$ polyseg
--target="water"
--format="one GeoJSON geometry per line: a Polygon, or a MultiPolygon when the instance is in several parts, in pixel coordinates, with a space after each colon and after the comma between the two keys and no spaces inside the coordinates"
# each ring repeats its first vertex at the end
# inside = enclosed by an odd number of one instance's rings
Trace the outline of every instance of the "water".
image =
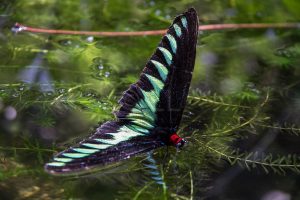
{"type": "Polygon", "coordinates": [[[188,143],[180,152],[171,147],[159,149],[151,153],[131,159],[89,175],[74,177],[55,177],[44,173],[43,166],[55,153],[68,147],[89,135],[97,124],[113,119],[112,111],[118,106],[117,101],[128,86],[136,81],[141,71],[160,40],[161,36],[109,37],[40,34],[20,32],[14,33],[10,30],[16,22],[33,27],[56,29],[95,31],[128,31],[164,29],[169,26],[173,17],[192,6],[197,9],[201,24],[230,23],[297,22],[299,15],[300,3],[290,1],[278,2],[266,1],[262,2],[234,1],[227,2],[211,1],[116,1],[39,1],[31,2],[22,0],[17,2],[5,0],[0,3],[0,72],[0,199],[263,199],[300,199],[298,190],[300,162],[299,139],[300,126],[299,115],[300,106],[299,93],[299,55],[300,50],[298,29],[261,29],[204,31],[200,33],[198,39],[196,64],[187,105],[180,128],[179,134],[187,139],[188,143]]]}

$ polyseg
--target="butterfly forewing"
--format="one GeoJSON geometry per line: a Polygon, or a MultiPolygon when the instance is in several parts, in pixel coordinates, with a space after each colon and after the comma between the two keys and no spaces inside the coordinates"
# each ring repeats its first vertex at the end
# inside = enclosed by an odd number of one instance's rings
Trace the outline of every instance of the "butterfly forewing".
{"type": "Polygon", "coordinates": [[[196,11],[192,7],[184,14],[177,16],[158,46],[158,47],[147,63],[142,73],[138,82],[132,85],[124,94],[120,101],[121,107],[116,116],[122,121],[128,121],[138,126],[142,126],[148,129],[155,127],[159,127],[171,130],[176,131],[180,122],[182,114],[185,104],[190,84],[195,61],[196,45],[198,30],[198,20],[196,11]]]}
{"type": "Polygon", "coordinates": [[[107,122],[100,126],[93,135],[74,146],[56,155],[52,162],[45,164],[45,170],[53,174],[70,174],[77,173],[123,160],[135,155],[149,151],[167,144],[160,135],[164,131],[158,131],[159,129],[176,131],[181,119],[181,117],[185,104],[194,66],[198,24],[197,15],[195,9],[190,9],[176,18],[159,44],[158,47],[144,68],[137,83],[131,85],[127,91],[125,91],[119,102],[121,107],[116,113],[117,121],[107,122]]]}

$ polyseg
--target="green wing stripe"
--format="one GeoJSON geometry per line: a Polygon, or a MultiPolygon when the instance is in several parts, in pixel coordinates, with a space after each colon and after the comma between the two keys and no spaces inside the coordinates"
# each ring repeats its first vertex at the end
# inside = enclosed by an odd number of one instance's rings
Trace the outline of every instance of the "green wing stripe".
{"type": "Polygon", "coordinates": [[[171,66],[172,59],[172,55],[167,49],[162,47],[158,47],[158,48],[162,53],[163,54],[165,59],[169,66],[170,64],[171,66]]]}
{"type": "Polygon", "coordinates": [[[154,60],[151,60],[151,61],[155,66],[159,73],[161,78],[164,80],[162,81],[166,81],[166,80],[168,73],[168,69],[162,64],[161,63],[154,60]]]}
{"type": "Polygon", "coordinates": [[[112,139],[93,139],[98,142],[105,143],[103,144],[90,144],[86,143],[88,146],[93,148],[93,146],[95,147],[99,145],[99,146],[103,146],[109,147],[111,146],[127,140],[137,136],[144,135],[146,135],[140,132],[134,131],[132,129],[125,126],[121,126],[118,131],[114,133],[107,133],[104,135],[108,135],[112,136],[112,139]]]}
{"type": "Polygon", "coordinates": [[[57,167],[61,167],[67,165],[65,163],[61,162],[51,162],[46,165],[57,167]]]}
{"type": "Polygon", "coordinates": [[[159,100],[158,96],[157,95],[154,90],[147,92],[143,90],[141,90],[143,94],[144,98],[145,99],[141,99],[140,102],[144,102],[142,103],[144,104],[150,109],[153,114],[156,112],[156,105],[159,100]]]}
{"type": "Polygon", "coordinates": [[[142,98],[141,100],[137,102],[134,108],[137,109],[138,109],[142,111],[145,116],[146,114],[149,118],[153,118],[153,122],[155,120],[155,116],[152,111],[148,108],[148,106],[144,100],[142,98]]]}
{"type": "Polygon", "coordinates": [[[152,116],[151,118],[142,114],[137,114],[131,113],[129,114],[125,117],[135,124],[140,124],[142,127],[147,128],[151,128],[155,127],[153,125],[155,120],[152,116]],[[141,121],[143,122],[140,122],[141,121]]]}
{"type": "Polygon", "coordinates": [[[80,153],[91,154],[99,151],[100,150],[94,149],[80,148],[73,148],[73,150],[80,153]]]}
{"type": "Polygon", "coordinates": [[[127,127],[126,126],[122,126],[119,130],[121,131],[115,134],[113,134],[115,140],[120,142],[125,141],[129,139],[137,136],[143,135],[145,134],[133,131],[127,127]]]}
{"type": "Polygon", "coordinates": [[[140,110],[135,108],[132,108],[131,112],[132,110],[132,113],[142,114],[144,113],[140,110]]]}
{"type": "MultiPolygon", "coordinates": [[[[139,117],[139,116],[144,118],[152,122],[154,122],[155,118],[156,117],[152,115],[151,112],[144,112],[143,110],[143,112],[140,110],[136,108],[132,108],[131,113],[128,114],[129,118],[132,114],[133,117],[139,117]]],[[[149,111],[149,109],[146,110],[149,111]]]]}
{"type": "Polygon", "coordinates": [[[89,154],[75,153],[63,153],[62,155],[69,158],[82,158],[88,156],[89,154]]]}
{"type": "Polygon", "coordinates": [[[172,35],[168,34],[166,36],[169,41],[171,47],[174,54],[176,53],[177,47],[177,43],[175,39],[172,35]]]}
{"type": "MultiPolygon", "coordinates": [[[[142,91],[144,98],[145,99],[140,99],[136,104],[134,108],[132,108],[131,112],[125,117],[130,120],[131,120],[132,125],[126,125],[129,129],[139,133],[148,134],[150,129],[154,127],[153,125],[155,120],[155,116],[154,112],[156,104],[152,106],[152,101],[155,103],[157,100],[158,102],[157,98],[158,97],[149,99],[149,92],[142,91]]],[[[152,91],[153,95],[157,96],[154,91],[152,91]]]]}
{"type": "Polygon", "coordinates": [[[180,26],[179,26],[176,24],[174,24],[173,27],[175,31],[177,36],[179,37],[183,34],[182,33],[180,26]]]}
{"type": "Polygon", "coordinates": [[[146,74],[147,77],[151,83],[154,89],[156,94],[158,95],[156,96],[160,96],[160,93],[164,86],[164,83],[162,82],[158,79],[150,75],[146,74]]]}
{"type": "Polygon", "coordinates": [[[144,113],[134,113],[133,112],[129,113],[126,117],[126,118],[131,120],[140,119],[142,120],[143,119],[150,122],[151,123],[153,123],[155,119],[154,120],[153,116],[144,115],[146,114],[144,113]]]}
{"type": "MultiPolygon", "coordinates": [[[[145,74],[148,79],[153,87],[153,90],[147,91],[140,89],[143,95],[143,98],[138,101],[135,106],[131,111],[126,117],[127,119],[131,120],[132,124],[127,126],[127,127],[135,132],[139,132],[143,134],[148,134],[150,129],[154,128],[154,124],[156,117],[155,112],[156,114],[156,108],[157,104],[159,101],[160,93],[164,86],[164,83],[160,80],[148,74],[145,74]]],[[[162,76],[166,78],[167,69],[157,61],[152,61],[154,64],[159,70],[158,70],[162,75],[162,76]]],[[[120,134],[115,135],[114,134],[114,138],[120,134]]],[[[99,142],[104,142],[105,144],[105,141],[101,141],[99,142]]]]}
{"type": "Polygon", "coordinates": [[[86,143],[82,143],[82,145],[88,147],[96,149],[105,149],[111,146],[112,145],[102,144],[96,144],[86,143]]]}
{"type": "Polygon", "coordinates": [[[115,145],[115,144],[114,140],[110,139],[94,139],[95,141],[106,144],[111,145],[115,145]]]}
{"type": "Polygon", "coordinates": [[[137,132],[139,132],[145,134],[149,134],[149,130],[147,129],[145,129],[136,125],[132,124],[133,125],[127,125],[128,128],[137,132]]]}
{"type": "Polygon", "coordinates": [[[187,21],[185,17],[182,17],[181,20],[182,24],[186,29],[187,27],[187,21]]]}
{"type": "Polygon", "coordinates": [[[154,126],[150,123],[145,120],[137,119],[136,120],[132,120],[132,124],[133,123],[141,127],[148,129],[154,128],[154,126]]]}
{"type": "Polygon", "coordinates": [[[68,158],[54,158],[55,161],[62,162],[70,162],[74,159],[68,158]]]}

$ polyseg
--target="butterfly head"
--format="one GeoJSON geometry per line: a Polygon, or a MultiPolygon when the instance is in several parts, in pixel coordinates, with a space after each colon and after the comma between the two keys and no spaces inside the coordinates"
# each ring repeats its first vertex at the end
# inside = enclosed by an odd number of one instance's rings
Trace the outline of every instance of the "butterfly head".
{"type": "Polygon", "coordinates": [[[174,146],[178,149],[178,148],[181,149],[187,142],[184,138],[180,138],[182,139],[174,146]]]}
{"type": "Polygon", "coordinates": [[[177,148],[182,148],[185,144],[187,141],[179,136],[175,133],[174,133],[172,134],[171,134],[169,139],[171,144],[175,146],[177,148]]]}

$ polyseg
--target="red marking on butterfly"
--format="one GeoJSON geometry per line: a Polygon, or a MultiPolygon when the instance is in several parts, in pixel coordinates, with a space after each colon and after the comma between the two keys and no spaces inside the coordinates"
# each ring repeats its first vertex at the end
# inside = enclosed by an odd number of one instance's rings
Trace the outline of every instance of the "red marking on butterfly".
{"type": "Polygon", "coordinates": [[[174,145],[175,146],[183,140],[183,138],[182,138],[175,133],[174,133],[170,136],[169,140],[170,138],[170,143],[174,145]]]}

